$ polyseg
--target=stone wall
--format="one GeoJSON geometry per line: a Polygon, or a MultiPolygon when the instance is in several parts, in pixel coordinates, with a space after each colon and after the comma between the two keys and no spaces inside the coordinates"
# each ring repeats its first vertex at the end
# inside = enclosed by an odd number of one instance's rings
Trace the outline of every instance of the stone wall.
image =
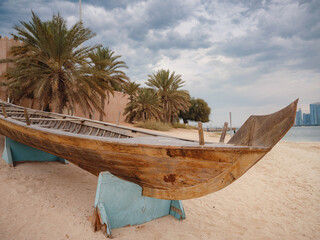
{"type": "MultiPolygon", "coordinates": [[[[125,121],[125,116],[123,116],[123,113],[127,103],[128,103],[128,96],[124,94],[116,91],[114,95],[110,94],[109,99],[110,100],[106,100],[104,111],[106,115],[103,117],[103,121],[114,123],[123,122],[125,121]]],[[[0,59],[5,59],[10,58],[10,48],[15,45],[19,45],[21,42],[5,37],[0,39],[0,59]]],[[[27,99],[24,99],[18,103],[21,106],[27,107],[31,107],[35,109],[39,109],[40,104],[37,102],[35,102],[32,107],[31,100],[27,99]]],[[[0,82],[4,82],[4,78],[1,75],[7,71],[8,67],[12,67],[12,63],[6,63],[0,64],[0,82]]],[[[89,116],[88,114],[86,115],[82,112],[79,106],[75,106],[74,116],[84,117],[88,118],[89,116]]],[[[7,99],[6,87],[0,87],[0,99],[6,101],[7,99]]],[[[93,117],[95,120],[99,120],[100,113],[96,110],[93,117]]]]}

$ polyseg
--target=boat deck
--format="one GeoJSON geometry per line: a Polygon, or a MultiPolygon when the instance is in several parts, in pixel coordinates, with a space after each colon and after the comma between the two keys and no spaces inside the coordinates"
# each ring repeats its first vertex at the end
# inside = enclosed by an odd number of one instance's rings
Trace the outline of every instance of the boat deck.
{"type": "MultiPolygon", "coordinates": [[[[199,147],[198,141],[191,140],[174,137],[126,127],[98,121],[77,117],[64,115],[50,112],[45,112],[31,109],[27,109],[26,112],[28,119],[27,121],[24,108],[17,106],[13,107],[5,102],[1,102],[5,109],[0,108],[0,116],[7,116],[7,120],[15,122],[17,124],[25,125],[28,120],[30,121],[30,127],[39,130],[43,130],[58,134],[81,137],[92,139],[97,139],[111,142],[115,142],[127,144],[147,145],[164,146],[191,147],[199,147]]],[[[207,142],[201,147],[206,148],[248,148],[248,146],[235,146],[234,144],[218,143],[207,142]]],[[[259,149],[266,148],[262,146],[250,146],[250,148],[259,149]]]]}
{"type": "Polygon", "coordinates": [[[56,130],[67,133],[72,133],[82,135],[98,137],[114,138],[118,139],[123,138],[132,138],[138,136],[152,136],[153,134],[142,131],[136,131],[132,129],[112,124],[97,121],[78,117],[64,115],[55,113],[47,112],[40,111],[31,109],[27,109],[27,114],[28,119],[27,121],[24,108],[20,107],[13,107],[5,102],[1,102],[2,108],[0,108],[0,115],[19,122],[26,124],[29,119],[30,125],[47,129],[56,130]]]}

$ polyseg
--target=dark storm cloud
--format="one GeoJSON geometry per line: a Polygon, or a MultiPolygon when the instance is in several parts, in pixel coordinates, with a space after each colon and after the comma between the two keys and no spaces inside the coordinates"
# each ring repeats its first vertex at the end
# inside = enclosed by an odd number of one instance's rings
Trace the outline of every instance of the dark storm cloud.
{"type": "MultiPolygon", "coordinates": [[[[98,34],[87,44],[101,44],[115,50],[129,66],[127,73],[132,80],[142,83],[146,81],[148,75],[161,68],[168,69],[182,75],[192,96],[204,98],[216,113],[226,111],[234,105],[243,111],[238,123],[245,119],[258,105],[275,106],[287,104],[289,100],[299,97],[306,102],[319,101],[320,43],[320,2],[316,0],[311,1],[231,0],[224,1],[194,0],[177,1],[169,0],[82,0],[83,23],[98,34]]],[[[79,20],[77,0],[68,1],[58,0],[47,1],[41,0],[30,1],[24,0],[16,1],[9,0],[0,2],[0,36],[8,35],[13,31],[12,27],[21,20],[29,22],[32,10],[46,21],[59,12],[68,22],[69,27],[79,20]]],[[[224,122],[223,116],[215,115],[215,121],[224,122]]]]}
{"type": "MultiPolygon", "coordinates": [[[[249,32],[243,36],[233,38],[221,44],[219,49],[224,54],[231,57],[251,59],[243,65],[244,67],[262,64],[264,69],[269,68],[272,70],[277,67],[281,66],[293,68],[314,69],[316,72],[320,70],[319,60],[320,40],[320,22],[318,21],[320,14],[320,4],[313,1],[300,4],[295,3],[291,4],[272,4],[268,6],[269,11],[256,7],[252,9],[247,13],[247,17],[254,17],[258,20],[257,29],[249,32]],[[297,63],[288,64],[293,59],[297,63]]],[[[237,24],[242,21],[238,20],[237,24]]]]}
{"type": "Polygon", "coordinates": [[[160,30],[167,29],[174,26],[178,24],[189,16],[192,12],[191,6],[183,2],[179,2],[167,0],[163,1],[151,1],[145,4],[141,4],[140,7],[135,9],[135,12],[130,13],[127,11],[123,11],[122,14],[126,15],[126,18],[130,21],[126,21],[124,26],[128,32],[128,37],[136,41],[144,41],[149,31],[154,30],[160,30]]]}
{"type": "MultiPolygon", "coordinates": [[[[107,9],[122,8],[126,8],[128,5],[137,3],[138,2],[144,2],[140,0],[92,0],[86,1],[82,0],[82,2],[87,4],[91,4],[95,6],[102,6],[107,9]]],[[[79,1],[75,1],[73,2],[77,2],[79,1]]]]}
{"type": "Polygon", "coordinates": [[[211,42],[208,40],[209,36],[207,33],[203,32],[198,32],[195,28],[193,32],[192,30],[189,34],[185,35],[182,35],[176,31],[172,30],[162,34],[160,33],[155,34],[152,37],[153,40],[148,41],[147,39],[146,43],[146,46],[154,51],[157,51],[163,49],[190,49],[207,48],[211,46],[211,42]]]}
{"type": "Polygon", "coordinates": [[[184,1],[161,0],[163,1],[151,1],[147,6],[144,13],[145,13],[147,17],[146,19],[150,28],[153,29],[161,29],[176,25],[181,21],[187,18],[192,14],[192,6],[188,5],[189,4],[184,4],[184,1]]]}

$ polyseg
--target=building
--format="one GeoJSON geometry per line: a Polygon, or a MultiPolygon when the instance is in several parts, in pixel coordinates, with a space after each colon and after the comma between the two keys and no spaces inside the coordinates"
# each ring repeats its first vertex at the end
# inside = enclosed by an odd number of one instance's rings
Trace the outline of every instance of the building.
{"type": "Polygon", "coordinates": [[[295,126],[302,126],[302,112],[300,108],[299,109],[296,113],[295,126]]]}
{"type": "Polygon", "coordinates": [[[320,102],[318,102],[316,103],[310,104],[310,124],[315,126],[316,125],[320,125],[320,102]]]}
{"type": "MultiPolygon", "coordinates": [[[[20,42],[13,39],[14,38],[9,39],[9,38],[5,36],[6,37],[2,38],[0,36],[0,59],[7,59],[11,57],[10,52],[11,51],[9,51],[11,47],[16,46],[21,44],[20,42]]],[[[1,63],[0,66],[0,83],[5,81],[4,77],[1,76],[2,74],[6,72],[8,68],[13,66],[13,63],[1,63]]],[[[6,101],[7,99],[7,88],[4,86],[0,86],[0,99],[6,101]]]]}
{"type": "Polygon", "coordinates": [[[303,113],[303,125],[306,126],[310,126],[311,124],[310,118],[310,114],[303,113]]]}

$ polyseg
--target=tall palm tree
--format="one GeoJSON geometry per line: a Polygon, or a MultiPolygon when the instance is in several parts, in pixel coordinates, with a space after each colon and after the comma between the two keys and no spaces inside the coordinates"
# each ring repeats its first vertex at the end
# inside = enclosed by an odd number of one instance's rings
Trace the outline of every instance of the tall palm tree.
{"type": "MultiPolygon", "coordinates": [[[[122,68],[128,68],[124,61],[119,61],[120,55],[114,55],[115,52],[109,49],[110,48],[105,48],[99,47],[92,52],[88,55],[90,59],[90,63],[88,71],[91,76],[94,80],[105,92],[100,94],[101,105],[100,105],[102,109],[104,109],[106,97],[109,97],[109,93],[113,95],[115,90],[120,88],[121,85],[129,80],[128,76],[124,72],[119,69],[122,68]]],[[[104,120],[103,119],[103,113],[100,113],[100,121],[104,120]]]]}
{"type": "MultiPolygon", "coordinates": [[[[134,100],[137,96],[138,91],[140,84],[136,84],[135,82],[129,82],[125,84],[123,84],[123,90],[128,96],[129,94],[129,102],[127,105],[127,110],[129,114],[126,120],[127,122],[132,123],[134,119],[134,114],[132,113],[133,109],[132,110],[134,100]]],[[[126,113],[122,114],[124,115],[128,114],[126,113]]]]}
{"type": "Polygon", "coordinates": [[[155,91],[151,89],[146,88],[142,88],[138,90],[138,94],[134,100],[133,102],[129,103],[125,109],[124,115],[125,114],[127,114],[126,120],[127,122],[130,118],[136,121],[144,121],[153,119],[156,120],[160,120],[161,118],[161,111],[159,103],[158,98],[155,91]]]}
{"type": "Polygon", "coordinates": [[[8,80],[6,85],[10,88],[15,88],[22,91],[16,97],[21,98],[31,96],[38,100],[44,110],[51,102],[55,107],[55,112],[62,113],[63,107],[72,108],[76,102],[85,112],[93,110],[93,106],[101,111],[99,104],[99,94],[101,90],[99,85],[90,79],[81,77],[79,69],[81,66],[87,64],[87,55],[98,46],[90,47],[82,47],[83,43],[93,37],[94,35],[90,29],[86,28],[79,22],[68,29],[65,20],[59,15],[53,15],[52,20],[44,22],[32,11],[32,17],[30,22],[20,22],[21,26],[15,26],[16,34],[12,34],[14,38],[21,41],[22,45],[13,47],[11,50],[13,57],[14,66],[8,70],[6,76],[8,80]]]}
{"type": "Polygon", "coordinates": [[[185,90],[181,90],[175,91],[177,90],[171,90],[171,91],[168,95],[170,96],[170,100],[168,102],[168,121],[172,123],[179,119],[179,112],[182,111],[187,111],[189,108],[191,104],[190,103],[190,97],[189,93],[185,90]]]}
{"type": "Polygon", "coordinates": [[[181,75],[177,75],[173,71],[170,75],[169,69],[168,71],[162,69],[151,75],[148,75],[148,81],[145,83],[149,86],[155,89],[158,96],[162,105],[162,112],[163,116],[162,118],[164,122],[173,122],[176,117],[177,117],[180,110],[184,111],[187,110],[190,105],[190,98],[189,93],[185,90],[180,90],[181,87],[183,87],[184,82],[181,78],[181,75]]]}

